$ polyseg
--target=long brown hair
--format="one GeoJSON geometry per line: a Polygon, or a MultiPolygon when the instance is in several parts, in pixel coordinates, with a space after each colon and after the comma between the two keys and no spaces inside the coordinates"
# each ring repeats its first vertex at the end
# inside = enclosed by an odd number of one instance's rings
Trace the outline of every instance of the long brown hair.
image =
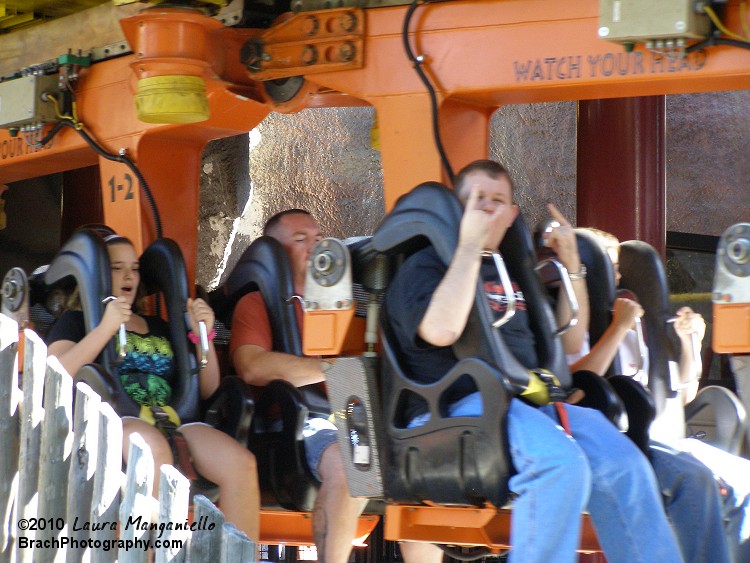
{"type": "MultiPolygon", "coordinates": [[[[139,283],[136,293],[136,297],[133,304],[133,311],[137,314],[144,314],[146,307],[146,294],[142,283],[139,283]]],[[[66,310],[75,310],[80,311],[82,308],[80,296],[80,291],[78,286],[76,286],[66,300],[65,307],[66,310]]],[[[108,249],[112,246],[120,244],[126,244],[136,248],[129,238],[116,234],[112,234],[104,237],[104,241],[108,249]]]]}

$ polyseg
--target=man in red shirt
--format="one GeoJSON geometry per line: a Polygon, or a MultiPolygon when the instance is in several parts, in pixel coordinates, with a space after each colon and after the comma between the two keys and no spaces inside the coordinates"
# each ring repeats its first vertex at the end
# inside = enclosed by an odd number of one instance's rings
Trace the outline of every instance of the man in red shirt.
{"type": "MultiPolygon", "coordinates": [[[[348,561],[357,527],[357,520],[365,505],[365,500],[350,497],[346,477],[338,447],[335,426],[326,420],[318,418],[308,418],[303,435],[307,462],[313,474],[321,483],[313,512],[313,531],[320,561],[328,563],[344,563],[348,561]]],[[[327,369],[330,365],[323,360],[311,357],[304,357],[273,351],[271,328],[264,302],[259,291],[245,295],[237,304],[233,316],[230,352],[235,370],[247,383],[257,386],[264,386],[274,379],[283,379],[298,387],[324,382],[327,369]]],[[[274,238],[280,242],[288,254],[294,281],[294,293],[301,296],[304,289],[306,263],[314,244],[322,238],[318,224],[308,212],[297,208],[276,214],[266,222],[263,234],[274,238]]],[[[303,317],[298,309],[298,320],[303,317]]]]}

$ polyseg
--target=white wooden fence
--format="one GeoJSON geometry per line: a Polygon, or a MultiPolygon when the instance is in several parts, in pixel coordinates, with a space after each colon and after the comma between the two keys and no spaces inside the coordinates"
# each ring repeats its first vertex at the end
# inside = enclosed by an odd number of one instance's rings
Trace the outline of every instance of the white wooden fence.
{"type": "Polygon", "coordinates": [[[122,473],[122,424],[115,411],[84,383],[75,384],[56,358],[46,358],[46,346],[32,330],[24,330],[23,376],[19,386],[17,323],[0,314],[0,563],[64,561],[115,562],[131,563],[148,561],[152,551],[156,563],[192,561],[256,562],[256,545],[224,519],[222,513],[205,497],[195,496],[193,523],[188,525],[189,481],[171,466],[161,466],[158,502],[151,497],[154,475],[151,451],[139,435],[131,440],[127,474],[122,473]]]}

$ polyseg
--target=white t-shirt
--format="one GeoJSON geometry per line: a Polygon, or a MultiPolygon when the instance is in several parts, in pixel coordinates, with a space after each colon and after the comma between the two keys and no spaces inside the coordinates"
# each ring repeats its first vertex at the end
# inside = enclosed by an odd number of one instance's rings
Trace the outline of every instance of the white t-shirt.
{"type": "MultiPolygon", "coordinates": [[[[649,358],[648,349],[644,343],[642,347],[642,355],[639,351],[637,334],[635,330],[630,329],[625,336],[618,349],[618,356],[620,363],[622,374],[633,377],[643,385],[648,385],[649,358]]],[[[586,333],[580,352],[565,355],[569,366],[585,356],[590,352],[590,342],[588,333],[586,333]]]]}

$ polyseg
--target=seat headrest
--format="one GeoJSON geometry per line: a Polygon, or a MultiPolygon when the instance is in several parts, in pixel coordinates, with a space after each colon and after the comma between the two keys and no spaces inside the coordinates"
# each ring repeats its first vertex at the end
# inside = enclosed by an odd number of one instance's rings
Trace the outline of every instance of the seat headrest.
{"type": "MultiPolygon", "coordinates": [[[[101,236],[90,230],[80,230],[73,233],[51,262],[44,275],[44,281],[47,286],[57,285],[69,289],[78,286],[86,330],[90,331],[100,323],[104,308],[102,299],[111,294],[111,273],[107,248],[101,236]]],[[[106,369],[110,369],[114,355],[114,342],[104,349],[100,360],[106,369]]]]}
{"type": "Polygon", "coordinates": [[[117,235],[117,234],[113,229],[106,225],[97,223],[93,223],[80,226],[76,231],[80,231],[84,230],[93,232],[99,236],[103,239],[105,239],[110,236],[117,235]]]}
{"type": "Polygon", "coordinates": [[[267,310],[274,340],[274,350],[302,356],[301,336],[299,333],[294,306],[291,299],[294,294],[294,285],[292,272],[288,256],[280,242],[270,236],[260,236],[244,252],[223,286],[210,294],[211,304],[218,318],[227,326],[231,326],[233,311],[240,298],[251,291],[260,291],[267,310]]]}
{"type": "Polygon", "coordinates": [[[667,335],[666,322],[670,315],[668,287],[665,269],[660,255],[651,245],[642,241],[633,240],[620,243],[619,266],[621,276],[620,287],[634,292],[639,298],[640,303],[644,310],[644,319],[646,343],[649,349],[649,387],[652,391],[658,413],[663,409],[666,398],[671,395],[671,388],[668,361],[677,357],[673,342],[667,335]]]}
{"type": "MultiPolygon", "coordinates": [[[[254,284],[259,272],[265,272],[287,276],[291,279],[291,267],[286,253],[280,242],[269,236],[261,236],[254,241],[245,251],[225,283],[226,294],[230,296],[247,293],[249,285],[254,284]]],[[[293,285],[289,285],[289,289],[293,292],[293,285]]]]}
{"type": "Polygon", "coordinates": [[[389,254],[411,254],[429,245],[433,246],[439,256],[446,264],[450,263],[458,242],[459,227],[462,215],[461,205],[451,190],[438,182],[427,182],[419,185],[408,193],[401,196],[390,213],[383,220],[372,239],[373,246],[377,252],[389,254]]]}
{"type": "Polygon", "coordinates": [[[586,281],[590,305],[590,321],[589,328],[590,340],[592,345],[598,341],[611,322],[611,311],[614,303],[616,286],[615,287],[614,269],[606,250],[599,237],[588,230],[579,228],[575,230],[580,259],[587,269],[586,281]]]}
{"type": "Polygon", "coordinates": [[[165,293],[176,293],[183,302],[189,297],[189,289],[187,283],[185,263],[181,250],[174,240],[166,238],[158,239],[146,248],[139,259],[140,267],[141,282],[147,295],[161,291],[165,293]]]}

